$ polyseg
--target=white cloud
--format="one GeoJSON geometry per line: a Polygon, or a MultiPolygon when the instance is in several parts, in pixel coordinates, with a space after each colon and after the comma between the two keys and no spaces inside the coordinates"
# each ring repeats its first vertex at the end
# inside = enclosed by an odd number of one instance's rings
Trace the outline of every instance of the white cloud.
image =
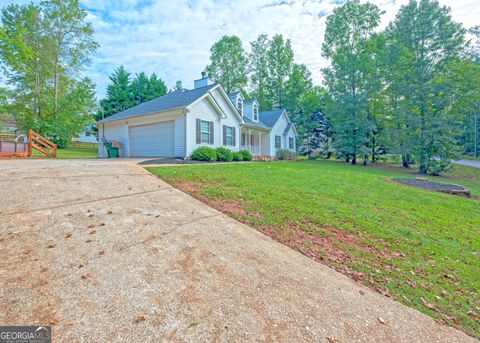
{"type": "MultiPolygon", "coordinates": [[[[240,1],[186,0],[80,0],[81,4],[89,13],[88,20],[92,22],[96,32],[94,37],[101,45],[87,72],[97,84],[98,97],[103,97],[108,81],[108,75],[118,66],[122,64],[133,73],[144,71],[149,73],[154,72],[166,81],[171,88],[177,80],[182,80],[185,87],[190,87],[209,61],[209,50],[212,44],[225,34],[235,34],[241,38],[246,48],[260,34],[265,33],[271,36],[277,32],[292,40],[296,62],[306,64],[311,71],[315,82],[321,82],[321,68],[326,65],[321,53],[326,16],[344,0],[296,0],[246,0],[240,1]]],[[[440,0],[440,3],[451,7],[454,20],[462,22],[467,28],[477,24],[480,17],[480,7],[477,0],[440,0]]],[[[370,0],[385,11],[382,22],[383,26],[393,19],[401,5],[406,4],[409,0],[370,0]]],[[[13,2],[24,3],[28,1],[16,1],[0,0],[2,4],[13,2]]]]}

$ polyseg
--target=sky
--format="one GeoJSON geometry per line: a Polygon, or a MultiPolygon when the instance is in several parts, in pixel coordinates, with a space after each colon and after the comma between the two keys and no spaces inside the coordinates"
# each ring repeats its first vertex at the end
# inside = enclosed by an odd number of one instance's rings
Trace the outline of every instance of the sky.
{"type": "MultiPolygon", "coordinates": [[[[81,7],[88,12],[87,20],[92,23],[95,30],[95,38],[100,47],[86,71],[87,76],[93,79],[97,85],[97,98],[103,98],[109,81],[108,76],[117,67],[122,64],[133,74],[143,71],[150,73],[155,72],[171,89],[179,79],[185,88],[192,88],[194,79],[199,78],[201,72],[209,62],[209,48],[224,35],[236,35],[240,37],[247,51],[252,40],[262,33],[272,36],[278,32],[291,40],[296,63],[305,63],[312,73],[312,77],[315,83],[322,83],[321,69],[329,63],[321,56],[321,49],[327,16],[338,6],[342,4],[344,0],[291,1],[287,0],[239,0],[227,1],[205,0],[80,0],[81,7]]],[[[480,0],[439,0],[442,5],[450,6],[454,20],[460,22],[467,28],[479,24],[480,12],[480,0]]],[[[382,28],[395,18],[398,9],[409,0],[369,0],[377,5],[385,12],[382,18],[382,28]]],[[[28,2],[23,0],[0,0],[1,5],[12,3],[22,4],[28,2]]]]}

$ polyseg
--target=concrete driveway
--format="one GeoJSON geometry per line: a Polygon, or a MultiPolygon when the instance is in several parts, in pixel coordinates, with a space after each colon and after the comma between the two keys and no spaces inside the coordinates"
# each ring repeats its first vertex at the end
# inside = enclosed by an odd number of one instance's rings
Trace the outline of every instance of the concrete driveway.
{"type": "Polygon", "coordinates": [[[57,160],[2,160],[0,164],[0,325],[53,325],[53,342],[212,342],[266,341],[295,342],[471,342],[475,340],[461,332],[439,324],[429,317],[357,284],[344,276],[272,240],[175,189],[148,173],[133,161],[57,160]]]}
{"type": "Polygon", "coordinates": [[[462,159],[464,160],[457,160],[453,161],[453,163],[462,165],[467,166],[478,168],[480,168],[480,161],[478,160],[468,160],[462,159]]]}

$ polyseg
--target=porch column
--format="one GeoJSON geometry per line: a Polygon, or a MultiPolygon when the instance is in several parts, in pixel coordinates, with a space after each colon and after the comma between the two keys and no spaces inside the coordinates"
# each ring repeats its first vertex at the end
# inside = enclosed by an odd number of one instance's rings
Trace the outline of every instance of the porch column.
{"type": "Polygon", "coordinates": [[[251,129],[249,129],[248,132],[248,146],[251,153],[252,151],[251,136],[251,129]]]}

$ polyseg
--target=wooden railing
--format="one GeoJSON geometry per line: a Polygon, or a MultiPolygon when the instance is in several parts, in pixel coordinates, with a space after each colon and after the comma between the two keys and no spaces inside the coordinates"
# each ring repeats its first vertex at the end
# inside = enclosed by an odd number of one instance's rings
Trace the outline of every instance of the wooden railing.
{"type": "Polygon", "coordinates": [[[33,148],[44,154],[46,157],[55,158],[57,157],[57,145],[45,138],[39,134],[32,130],[29,130],[28,141],[29,141],[28,146],[28,157],[32,157],[33,148]]]}

